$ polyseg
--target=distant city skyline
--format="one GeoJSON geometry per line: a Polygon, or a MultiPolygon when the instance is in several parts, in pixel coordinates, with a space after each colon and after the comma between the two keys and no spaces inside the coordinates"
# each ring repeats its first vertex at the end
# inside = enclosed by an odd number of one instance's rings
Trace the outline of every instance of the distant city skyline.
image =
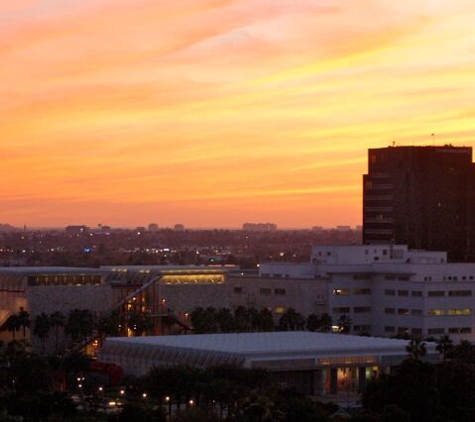
{"type": "MultiPolygon", "coordinates": [[[[278,226],[276,230],[317,230],[314,228],[318,227],[318,230],[327,230],[349,228],[352,230],[361,230],[362,228],[361,224],[352,225],[346,224],[339,224],[334,226],[322,226],[318,225],[297,227],[282,227],[278,226]]],[[[84,225],[92,230],[99,229],[98,225],[78,224],[54,225],[46,226],[36,225],[26,226],[26,230],[63,230],[69,226],[80,226],[84,225]]],[[[190,226],[184,225],[184,230],[212,230],[216,229],[221,230],[243,230],[242,224],[235,226],[190,226]]],[[[146,231],[150,229],[148,227],[149,223],[140,224],[122,225],[113,225],[105,224],[103,225],[109,227],[112,229],[134,230],[142,226],[146,231]]],[[[174,229],[176,223],[172,223],[168,225],[162,225],[158,224],[158,230],[169,229],[174,229]]],[[[25,225],[11,225],[7,223],[0,223],[3,224],[9,225],[13,228],[22,230],[25,225]]]]}
{"type": "Polygon", "coordinates": [[[0,119],[1,130],[0,152],[0,221],[18,226],[63,227],[70,224],[97,225],[100,221],[117,228],[155,222],[164,227],[180,222],[187,227],[240,227],[243,222],[274,222],[280,227],[307,228],[313,226],[360,225],[362,220],[362,175],[367,171],[367,149],[398,145],[438,145],[475,146],[474,74],[475,4],[471,0],[400,2],[385,0],[279,0],[184,0],[177,2],[158,2],[154,0],[77,0],[51,1],[22,0],[0,4],[0,119]]]}

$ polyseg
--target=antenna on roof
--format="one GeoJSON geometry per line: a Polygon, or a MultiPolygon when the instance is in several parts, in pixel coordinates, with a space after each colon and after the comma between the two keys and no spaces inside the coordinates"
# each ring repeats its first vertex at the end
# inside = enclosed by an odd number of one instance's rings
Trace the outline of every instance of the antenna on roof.
{"type": "Polygon", "coordinates": [[[435,146],[435,135],[433,132],[431,135],[433,146],[435,146]]]}
{"type": "Polygon", "coordinates": [[[396,146],[396,142],[394,140],[392,143],[393,148],[394,147],[396,146]]]}

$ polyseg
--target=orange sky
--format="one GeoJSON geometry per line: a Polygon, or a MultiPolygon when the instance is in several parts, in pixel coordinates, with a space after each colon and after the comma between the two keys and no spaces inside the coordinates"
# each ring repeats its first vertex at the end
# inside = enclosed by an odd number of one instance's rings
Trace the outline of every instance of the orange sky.
{"type": "Polygon", "coordinates": [[[475,146],[475,2],[471,0],[111,0],[0,0],[0,180],[0,222],[18,225],[55,226],[74,224],[132,226],[157,222],[161,227],[180,222],[190,227],[239,227],[244,221],[277,223],[281,227],[309,227],[313,225],[361,224],[361,175],[365,172],[367,148],[387,146],[394,141],[399,145],[432,144],[432,132],[436,143],[475,146]]]}

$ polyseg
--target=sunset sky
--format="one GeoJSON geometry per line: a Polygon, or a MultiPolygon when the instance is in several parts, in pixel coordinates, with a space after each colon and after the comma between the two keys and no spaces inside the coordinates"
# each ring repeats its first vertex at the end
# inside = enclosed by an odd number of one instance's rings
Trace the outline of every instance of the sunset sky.
{"type": "Polygon", "coordinates": [[[34,226],[60,226],[71,224],[134,226],[157,222],[161,227],[180,222],[189,227],[238,227],[244,222],[275,222],[280,227],[309,227],[313,225],[361,224],[362,175],[366,170],[367,149],[392,145],[455,144],[475,147],[475,1],[469,0],[0,0],[0,223],[34,226]]]}

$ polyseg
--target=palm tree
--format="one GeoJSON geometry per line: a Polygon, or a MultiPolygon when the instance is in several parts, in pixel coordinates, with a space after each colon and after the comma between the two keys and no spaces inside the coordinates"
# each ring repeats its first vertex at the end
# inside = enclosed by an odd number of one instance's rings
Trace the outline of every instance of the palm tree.
{"type": "Polygon", "coordinates": [[[18,316],[19,324],[23,331],[23,339],[25,342],[26,338],[26,328],[29,328],[30,324],[30,314],[22,307],[20,307],[20,312],[19,310],[18,316]]]}
{"type": "Polygon", "coordinates": [[[309,331],[314,332],[318,330],[319,327],[320,329],[321,319],[314,313],[313,313],[309,315],[306,320],[306,329],[309,331]]]}
{"type": "Polygon", "coordinates": [[[293,308],[288,308],[280,318],[278,326],[280,330],[287,331],[293,331],[303,329],[305,325],[305,318],[293,308]]]}
{"type": "Polygon", "coordinates": [[[219,332],[226,333],[233,332],[234,330],[234,318],[231,312],[228,308],[221,308],[217,310],[216,317],[217,322],[219,326],[219,332]]]}
{"type": "Polygon", "coordinates": [[[443,360],[446,360],[447,357],[451,355],[454,350],[454,345],[452,340],[448,335],[444,335],[437,340],[436,339],[437,347],[436,345],[436,350],[443,356],[443,360]]]}
{"type": "Polygon", "coordinates": [[[59,350],[58,349],[59,333],[59,328],[60,328],[64,327],[65,323],[65,317],[61,312],[57,311],[56,311],[49,316],[50,322],[50,326],[55,328],[55,351],[59,350]]]}
{"type": "Polygon", "coordinates": [[[259,311],[258,318],[258,323],[257,325],[258,331],[266,332],[273,331],[275,327],[272,312],[269,308],[263,308],[259,311]]]}
{"type": "Polygon", "coordinates": [[[242,306],[238,306],[235,310],[234,313],[235,327],[237,332],[246,332],[250,331],[250,316],[249,311],[246,307],[242,306]]]}
{"type": "Polygon", "coordinates": [[[8,331],[12,333],[12,339],[14,342],[16,333],[17,332],[19,331],[21,327],[21,323],[19,318],[17,314],[13,314],[8,317],[4,324],[4,328],[8,331]]]}
{"type": "Polygon", "coordinates": [[[121,331],[120,328],[120,321],[121,323],[120,315],[118,311],[113,311],[110,315],[104,316],[99,320],[97,327],[98,331],[104,336],[120,336],[121,331]]]}
{"type": "Polygon", "coordinates": [[[88,336],[92,334],[94,327],[94,319],[93,315],[91,311],[86,309],[74,309],[69,314],[67,322],[65,326],[65,333],[70,336],[73,342],[78,342],[81,340],[86,340],[88,336]]]}
{"type": "Polygon", "coordinates": [[[259,331],[259,313],[256,308],[252,307],[248,309],[249,325],[249,329],[248,331],[252,332],[259,331]]]}
{"type": "Polygon", "coordinates": [[[411,339],[406,347],[406,350],[409,354],[409,358],[415,360],[421,360],[419,359],[427,354],[427,352],[426,343],[419,338],[415,338],[417,339],[411,339]]]}
{"type": "Polygon", "coordinates": [[[344,314],[341,314],[337,322],[337,324],[339,327],[339,332],[342,333],[349,333],[351,328],[352,323],[351,319],[348,315],[344,314]]]}
{"type": "Polygon", "coordinates": [[[333,322],[331,315],[330,315],[327,313],[323,313],[320,317],[320,321],[321,325],[319,329],[319,331],[325,332],[329,332],[332,330],[333,322]]]}
{"type": "Polygon", "coordinates": [[[33,334],[39,338],[41,342],[42,346],[42,353],[44,353],[45,347],[45,343],[51,329],[50,318],[47,314],[43,312],[43,313],[37,315],[34,321],[33,328],[33,334]]]}

